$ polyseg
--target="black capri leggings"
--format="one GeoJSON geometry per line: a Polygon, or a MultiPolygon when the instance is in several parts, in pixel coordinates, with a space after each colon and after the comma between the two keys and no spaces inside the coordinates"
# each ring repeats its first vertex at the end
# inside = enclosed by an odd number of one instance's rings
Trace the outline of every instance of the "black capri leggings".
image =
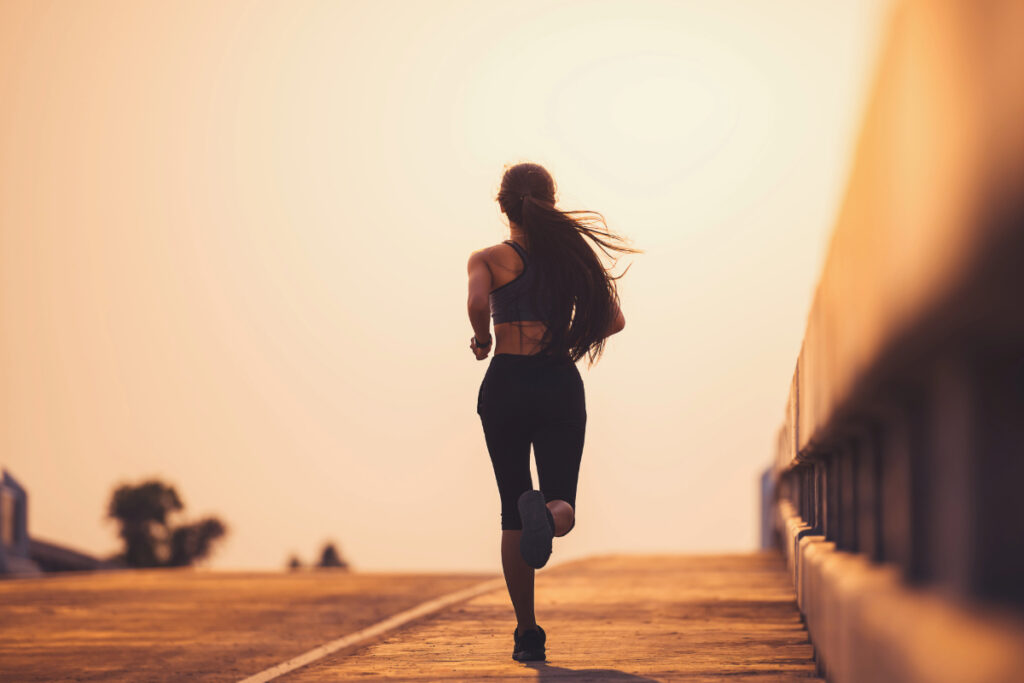
{"type": "Polygon", "coordinates": [[[533,489],[529,464],[530,447],[532,443],[539,479],[539,487],[546,501],[563,499],[575,508],[579,469],[584,445],[586,414],[584,385],[576,365],[568,358],[553,358],[541,355],[498,354],[492,358],[479,389],[477,407],[498,486],[501,504],[501,529],[514,530],[523,528],[516,504],[522,492],[533,489]]]}

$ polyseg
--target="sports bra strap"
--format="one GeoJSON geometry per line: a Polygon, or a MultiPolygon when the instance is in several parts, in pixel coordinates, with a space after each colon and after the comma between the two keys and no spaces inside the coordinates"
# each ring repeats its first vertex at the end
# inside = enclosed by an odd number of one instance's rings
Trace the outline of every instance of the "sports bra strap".
{"type": "Polygon", "coordinates": [[[514,241],[512,240],[505,240],[503,243],[507,244],[513,247],[521,257],[525,263],[527,259],[527,254],[524,248],[514,241]]]}

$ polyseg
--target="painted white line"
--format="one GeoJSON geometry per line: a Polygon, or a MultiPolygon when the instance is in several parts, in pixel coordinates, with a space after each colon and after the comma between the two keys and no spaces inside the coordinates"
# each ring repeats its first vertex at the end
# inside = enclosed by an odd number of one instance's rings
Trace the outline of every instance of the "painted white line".
{"type": "Polygon", "coordinates": [[[342,649],[363,643],[416,619],[487,592],[506,587],[503,577],[481,583],[466,589],[439,597],[394,615],[382,621],[348,635],[326,643],[295,657],[244,679],[239,683],[264,683],[315,661],[342,649]]]}

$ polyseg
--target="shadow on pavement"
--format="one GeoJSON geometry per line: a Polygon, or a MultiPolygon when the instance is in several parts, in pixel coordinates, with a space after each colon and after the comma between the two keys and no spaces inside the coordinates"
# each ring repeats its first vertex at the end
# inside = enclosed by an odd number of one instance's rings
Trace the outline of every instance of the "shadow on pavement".
{"type": "Polygon", "coordinates": [[[618,670],[610,669],[573,669],[562,667],[552,666],[544,662],[528,662],[523,665],[536,670],[538,675],[538,681],[560,678],[571,679],[575,677],[581,677],[585,680],[598,679],[602,681],[626,681],[659,683],[658,680],[641,676],[629,674],[618,670]]]}

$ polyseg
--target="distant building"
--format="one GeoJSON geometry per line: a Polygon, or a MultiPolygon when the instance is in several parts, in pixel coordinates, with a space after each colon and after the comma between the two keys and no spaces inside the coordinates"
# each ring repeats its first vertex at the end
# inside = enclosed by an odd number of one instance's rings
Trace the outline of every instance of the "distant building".
{"type": "Polygon", "coordinates": [[[30,542],[27,529],[27,494],[24,488],[4,469],[0,481],[0,574],[37,574],[41,572],[40,567],[30,558],[30,542]]]}
{"type": "Polygon", "coordinates": [[[116,565],[71,549],[29,537],[28,530],[28,499],[26,490],[4,468],[0,482],[0,576],[31,576],[47,572],[93,570],[111,568],[116,565]]]}

